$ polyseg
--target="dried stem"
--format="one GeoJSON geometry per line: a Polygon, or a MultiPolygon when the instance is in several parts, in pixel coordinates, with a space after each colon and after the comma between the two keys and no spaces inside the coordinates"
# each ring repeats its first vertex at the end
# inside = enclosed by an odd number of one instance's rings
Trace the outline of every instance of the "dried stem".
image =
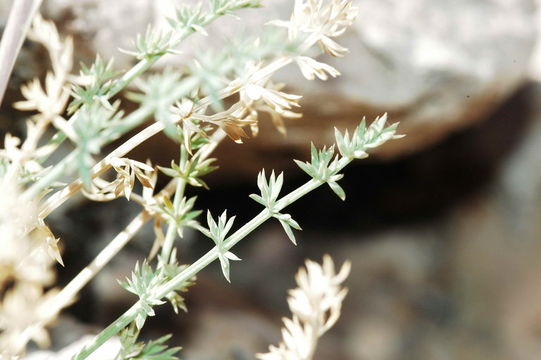
{"type": "MultiPolygon", "coordinates": [[[[91,176],[94,177],[101,175],[111,167],[109,160],[114,157],[122,157],[148,139],[153,136],[164,130],[164,124],[160,122],[156,122],[141,131],[114,150],[101,161],[94,166],[91,172],[91,176]]],[[[81,189],[84,185],[80,178],[73,182],[47,199],[40,210],[40,217],[45,218],[53,211],[81,189]]],[[[283,57],[275,60],[265,67],[260,70],[254,78],[257,80],[266,78],[275,72],[291,63],[292,59],[287,57],[283,57]]],[[[206,96],[197,102],[197,106],[194,107],[194,113],[209,106],[216,98],[211,96],[206,96]]],[[[221,90],[218,94],[219,98],[224,99],[239,92],[241,88],[228,88],[221,90]]],[[[171,99],[179,99],[185,92],[185,87],[181,86],[175,93],[171,95],[171,99]]],[[[149,117],[153,110],[141,108],[137,116],[142,116],[149,117]]],[[[28,194],[33,194],[32,189],[28,194]]]]}
{"type": "MultiPolygon", "coordinates": [[[[218,258],[218,248],[214,247],[199,259],[161,287],[156,290],[156,298],[163,298],[172,291],[181,287],[192,278],[200,271],[218,258]]],[[[137,315],[137,310],[140,305],[138,301],[125,313],[116,320],[107,328],[97,335],[91,344],[82,349],[74,358],[74,360],[83,360],[119,331],[125,326],[135,319],[137,315]]],[[[225,249],[230,249],[266,221],[274,216],[268,209],[265,209],[225,240],[225,249]]],[[[300,187],[290,193],[277,202],[275,210],[280,211],[303,196],[314,190],[326,182],[312,179],[300,187]]],[[[342,158],[336,168],[338,171],[344,168],[352,159],[342,158]]]]}
{"type": "MultiPolygon", "coordinates": [[[[133,237],[140,230],[142,226],[153,217],[145,210],[143,210],[129,223],[127,227],[118,234],[96,257],[91,263],[87,266],[62,289],[44,308],[47,313],[53,315],[72,302],[76,295],[89,281],[101,271],[104,267],[133,237]]],[[[201,159],[205,159],[214,151],[217,146],[225,137],[225,133],[219,129],[211,138],[209,143],[202,147],[198,152],[201,159]]],[[[185,185],[178,186],[184,181],[177,179],[173,179],[154,197],[159,200],[165,196],[169,197],[185,185]]],[[[162,252],[165,256],[169,254],[173,245],[173,239],[167,247],[170,250],[162,252]]],[[[176,228],[170,227],[169,229],[173,228],[173,236],[175,233],[176,228]]]]}

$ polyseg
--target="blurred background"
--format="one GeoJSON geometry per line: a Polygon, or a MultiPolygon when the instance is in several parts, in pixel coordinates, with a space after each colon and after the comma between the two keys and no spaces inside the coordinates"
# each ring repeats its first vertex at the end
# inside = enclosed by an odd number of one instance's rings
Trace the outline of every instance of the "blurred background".
{"type": "MultiPolygon", "coordinates": [[[[227,208],[240,225],[259,211],[259,205],[247,197],[256,190],[256,173],[262,168],[285,171],[286,191],[306,181],[306,177],[293,163],[291,158],[306,159],[311,140],[320,145],[331,142],[333,126],[352,129],[364,114],[369,121],[386,111],[405,136],[346,169],[342,183],[348,197],[344,204],[327,188],[319,189],[287,209],[305,230],[297,234],[299,246],[292,246],[278,222],[266,223],[234,252],[244,260],[232,266],[232,286],[224,281],[218,265],[213,264],[198,276],[198,284],[187,293],[188,313],[177,316],[166,306],[160,307],[157,316],[150,321],[144,336],[155,338],[171,331],[174,344],[184,346],[180,357],[193,360],[249,359],[280,339],[280,317],[289,315],[286,302],[287,290],[294,287],[294,274],[306,257],[320,261],[323,254],[330,253],[338,264],[349,258],[353,266],[341,320],[321,341],[316,359],[351,360],[520,360],[541,359],[541,62],[539,0],[359,0],[360,18],[342,42],[352,51],[342,60],[323,59],[342,71],[342,77],[326,82],[307,82],[293,69],[280,74],[294,93],[303,94],[303,119],[289,121],[286,138],[269,125],[263,127],[259,136],[239,146],[228,140],[215,152],[221,169],[209,177],[210,192],[197,191],[199,208],[209,208],[214,214],[227,208]]],[[[163,24],[163,16],[185,1],[163,0],[45,0],[42,15],[55,21],[63,33],[75,36],[77,62],[91,63],[97,52],[105,58],[114,56],[119,69],[126,68],[131,60],[116,50],[131,47],[131,40],[150,23],[163,24]]],[[[54,329],[56,347],[61,347],[81,335],[104,327],[135,300],[117,284],[150,249],[153,231],[147,228],[107,269],[84,290],[80,301],[66,311],[54,329]]],[[[123,200],[105,204],[80,200],[49,218],[56,234],[62,237],[66,267],[58,269],[59,285],[68,282],[139,210],[123,200]]],[[[210,37],[182,47],[184,55],[161,62],[161,68],[188,61],[190,56],[208,46],[217,46],[242,27],[251,32],[269,19],[289,16],[293,0],[264,1],[268,10],[244,12],[241,20],[220,20],[210,37]]],[[[0,116],[0,132],[17,132],[21,125],[14,120],[23,117],[8,105],[19,99],[19,85],[47,71],[43,50],[29,41],[20,56],[0,116]]],[[[178,145],[158,137],[137,151],[135,157],[165,164],[177,157],[178,145]]],[[[212,245],[196,233],[188,233],[179,245],[181,262],[192,262],[212,245]]],[[[0,18],[5,24],[11,1],[0,1],[0,18]]]]}

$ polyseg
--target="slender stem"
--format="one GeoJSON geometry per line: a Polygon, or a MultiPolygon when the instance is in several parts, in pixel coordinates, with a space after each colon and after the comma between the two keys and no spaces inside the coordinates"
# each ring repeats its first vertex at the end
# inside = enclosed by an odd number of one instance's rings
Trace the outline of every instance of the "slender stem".
{"type": "MultiPolygon", "coordinates": [[[[169,223],[164,242],[162,247],[161,254],[162,257],[165,262],[169,261],[170,256],[172,251],[178,228],[177,224],[173,219],[169,223]]],[[[181,200],[184,196],[186,186],[186,182],[183,178],[178,178],[177,183],[177,187],[175,193],[173,205],[173,209],[178,209],[178,204],[179,206],[181,200]]]]}
{"type": "Polygon", "coordinates": [[[129,309],[115,321],[106,328],[95,337],[93,342],[87,346],[83,348],[80,352],[73,357],[73,360],[80,360],[84,359],[94,352],[98,348],[132,322],[135,318],[141,306],[140,302],[138,301],[129,309]]]}
{"type": "Polygon", "coordinates": [[[274,208],[276,211],[280,211],[306,194],[311,191],[315,189],[325,183],[325,182],[318,180],[312,179],[306,183],[293,191],[286,196],[277,201],[274,208]]]}
{"type": "MultiPolygon", "coordinates": [[[[191,279],[200,271],[218,258],[218,247],[213,247],[212,249],[168,282],[156,289],[155,293],[157,298],[162,298],[171,292],[183,286],[187,281],[191,279]]],[[[268,209],[264,209],[257,215],[225,240],[224,247],[229,250],[262,224],[274,215],[268,209]]],[[[282,198],[276,204],[274,210],[279,211],[283,209],[303,196],[314,190],[326,182],[312,179],[282,198]]],[[[107,328],[99,334],[90,346],[84,349],[94,349],[91,351],[86,351],[77,355],[73,360],[83,360],[94,350],[100,346],[94,346],[98,339],[103,343],[107,340],[106,336],[113,337],[116,333],[109,332],[107,328]]],[[[137,314],[132,312],[130,314],[130,309],[113,323],[126,323],[126,319],[130,317],[133,322],[137,314]]],[[[337,168],[338,171],[344,168],[353,159],[343,158],[339,162],[337,168]]]]}
{"type": "Polygon", "coordinates": [[[63,175],[70,166],[77,160],[79,150],[75,149],[54,166],[52,168],[46,175],[41,178],[30,186],[21,196],[26,199],[31,199],[36,197],[47,187],[63,175]]]}
{"type": "Polygon", "coordinates": [[[1,104],[17,57],[22,46],[26,33],[35,14],[43,0],[17,0],[12,2],[12,8],[11,8],[7,24],[4,31],[0,45],[0,104],[1,104]]]}
{"type": "MultiPolygon", "coordinates": [[[[121,250],[133,237],[147,221],[151,219],[151,215],[147,211],[142,211],[131,221],[125,229],[121,232],[100,252],[96,258],[66,285],[51,301],[48,306],[43,310],[52,316],[65,307],[72,303],[75,299],[76,294],[121,250]]],[[[44,317],[49,318],[49,316],[44,317]]]]}
{"type": "MultiPolygon", "coordinates": [[[[91,263],[87,266],[60,291],[45,307],[44,311],[48,314],[54,314],[70,303],[81,289],[126,245],[147,221],[151,219],[151,215],[147,212],[143,210],[129,223],[127,227],[114,238],[97,256],[91,263]]],[[[199,157],[203,160],[207,158],[215,149],[218,144],[224,139],[225,135],[223,131],[219,130],[211,136],[210,142],[198,150],[199,157]]],[[[161,198],[164,196],[171,196],[174,190],[179,193],[183,194],[186,183],[181,179],[173,179],[165,186],[155,198],[161,198]],[[183,183],[185,185],[178,185],[183,183]]],[[[169,249],[166,255],[171,253],[169,249]]],[[[50,318],[46,315],[45,318],[50,318]]]]}
{"type": "MultiPolygon", "coordinates": [[[[115,95],[123,89],[135,79],[145,72],[158,60],[165,54],[159,54],[153,55],[142,59],[119,79],[114,84],[111,88],[108,94],[108,98],[115,95]]],[[[195,32],[192,27],[182,29],[176,33],[174,38],[169,45],[171,49],[176,47],[189,36],[195,32]]],[[[201,22],[200,26],[205,27],[217,19],[222,16],[220,10],[212,14],[208,14],[205,20],[201,22]]]]}
{"type": "Polygon", "coordinates": [[[110,98],[115,95],[121,91],[126,87],[136,78],[140,76],[150,68],[162,55],[154,55],[154,56],[141,59],[138,63],[131,68],[131,69],[124,73],[122,77],[115,81],[114,85],[112,85],[108,93],[107,92],[107,97],[110,98]]]}
{"type": "MultiPolygon", "coordinates": [[[[94,177],[101,175],[111,167],[109,160],[113,157],[122,157],[139,145],[164,129],[164,123],[158,122],[147,127],[114,150],[101,161],[95,165],[91,171],[91,176],[94,177]]],[[[65,202],[66,200],[77,192],[83,187],[82,179],[78,179],[52,196],[45,202],[40,211],[40,217],[45,218],[55,209],[65,202]]],[[[293,60],[288,57],[281,57],[272,62],[257,73],[253,80],[255,83],[259,80],[267,78],[271,74],[291,63],[293,60]]],[[[210,104],[215,99],[211,96],[207,96],[198,101],[197,105],[194,110],[194,113],[210,104]]],[[[222,99],[240,92],[240,88],[234,88],[232,89],[225,89],[219,92],[219,97],[222,99]]],[[[184,86],[179,88],[183,91],[176,89],[171,98],[178,99],[184,94],[184,86]]],[[[141,113],[149,117],[152,111],[151,109],[141,108],[141,113]]],[[[181,118],[176,121],[181,121],[181,118]]]]}
{"type": "MultiPolygon", "coordinates": [[[[133,80],[142,75],[146,71],[164,55],[162,54],[157,54],[152,56],[143,58],[120,78],[115,81],[106,95],[108,99],[117,94],[130,84],[133,80]]],[[[66,163],[74,161],[76,157],[74,154],[69,160],[63,161],[63,164],[56,165],[48,175],[32,185],[23,195],[27,198],[32,198],[38,195],[44,189],[64,173],[66,163]],[[59,169],[55,169],[58,165],[59,169]]],[[[136,111],[126,118],[124,122],[123,133],[133,129],[140,124],[142,121],[150,116],[152,112],[144,111],[141,114],[136,111]]],[[[171,47],[176,47],[189,36],[195,32],[192,27],[182,29],[175,34],[175,38],[172,42],[171,47]]],[[[66,139],[66,135],[60,131],[51,139],[50,143],[59,146],[66,139]]],[[[219,11],[213,14],[209,14],[203,22],[201,26],[207,26],[221,16],[219,11]]],[[[121,133],[115,133],[108,136],[102,142],[102,146],[120,137],[121,133]]],[[[193,84],[194,78],[191,78],[186,84],[193,84]]],[[[14,4],[22,4],[24,1],[18,1],[14,4]]],[[[4,67],[0,67],[0,77],[4,67]]],[[[76,115],[75,113],[68,121],[72,120],[76,115]]],[[[33,0],[40,4],[42,0],[33,0]]],[[[178,96],[172,100],[177,100],[178,96]]],[[[27,2],[32,0],[23,0],[27,2]]],[[[0,94],[0,103],[2,98],[0,94]]],[[[72,153],[78,151],[74,150],[72,153]]]]}

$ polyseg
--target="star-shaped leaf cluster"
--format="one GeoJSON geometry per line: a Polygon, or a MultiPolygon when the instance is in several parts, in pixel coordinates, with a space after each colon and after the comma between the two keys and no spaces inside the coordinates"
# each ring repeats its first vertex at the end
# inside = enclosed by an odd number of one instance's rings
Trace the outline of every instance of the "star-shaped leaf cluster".
{"type": "Polygon", "coordinates": [[[257,184],[260,191],[260,195],[254,194],[249,195],[250,198],[263,205],[268,209],[272,216],[279,220],[280,224],[281,224],[290,240],[296,245],[296,240],[291,228],[298,230],[302,230],[298,223],[294,220],[292,218],[290,214],[281,214],[275,207],[280,192],[283,185],[283,172],[276,176],[273,170],[267,182],[264,168],[258,175],[257,184]]]}
{"type": "Polygon", "coordinates": [[[173,40],[173,32],[169,31],[159,31],[149,26],[144,34],[138,34],[134,44],[135,50],[127,50],[121,49],[121,52],[131,55],[140,60],[143,59],[150,59],[161,56],[165,54],[178,54],[179,52],[173,49],[177,45],[173,40]]]}
{"type": "Polygon", "coordinates": [[[402,138],[404,135],[397,135],[396,130],[398,126],[398,122],[386,127],[387,114],[377,118],[367,127],[365,117],[352,133],[351,138],[347,130],[342,134],[339,130],[335,128],[335,134],[336,142],[339,151],[342,156],[351,160],[354,159],[362,159],[368,156],[366,150],[377,147],[389,140],[402,138]]]}
{"type": "Polygon", "coordinates": [[[165,302],[158,298],[154,294],[154,290],[161,284],[162,280],[158,273],[153,270],[149,264],[145,261],[140,266],[137,262],[131,277],[124,282],[120,282],[120,285],[130,292],[138,296],[140,301],[141,307],[137,314],[135,321],[138,330],[142,328],[147,317],[156,315],[152,307],[156,305],[160,305],[165,302]]]}
{"type": "Polygon", "coordinates": [[[152,340],[145,344],[144,342],[136,342],[139,331],[131,326],[124,329],[120,332],[119,337],[121,348],[114,360],[175,360],[179,359],[175,355],[182,349],[179,347],[174,347],[170,348],[165,344],[171,337],[171,335],[165,335],[156,340],[152,340]]]}
{"type": "Polygon", "coordinates": [[[193,210],[194,205],[197,198],[196,196],[189,198],[183,197],[179,203],[175,204],[167,197],[163,197],[163,205],[155,206],[156,211],[162,214],[167,219],[174,222],[176,226],[179,237],[183,238],[183,230],[185,226],[194,227],[199,223],[194,219],[201,214],[202,210],[193,210]]]}
{"type": "Polygon", "coordinates": [[[326,146],[319,150],[318,151],[312,142],[311,147],[311,158],[310,162],[302,162],[298,160],[294,160],[299,167],[314,179],[322,182],[326,182],[333,191],[340,199],[345,200],[346,195],[343,189],[337,182],[339,180],[343,177],[343,174],[338,174],[338,162],[340,159],[339,155],[335,155],[335,146],[333,145],[327,148],[326,146]]]}
{"type": "Polygon", "coordinates": [[[166,175],[175,178],[181,178],[191,185],[197,187],[203,187],[208,190],[207,184],[200,178],[217,169],[217,166],[212,165],[217,159],[211,158],[202,160],[200,156],[197,154],[189,159],[181,157],[180,163],[178,165],[173,161],[171,161],[171,168],[163,167],[157,167],[166,175]]]}
{"type": "Polygon", "coordinates": [[[230,282],[230,267],[229,260],[237,261],[242,260],[227,249],[224,243],[226,236],[232,227],[236,216],[227,219],[227,211],[225,211],[218,217],[218,221],[216,222],[208,210],[207,217],[208,229],[202,227],[198,229],[206,236],[212,239],[216,245],[218,252],[218,256],[221,266],[223,274],[227,281],[230,282]]]}
{"type": "Polygon", "coordinates": [[[112,79],[118,74],[114,69],[113,58],[106,62],[98,54],[93,64],[89,67],[81,63],[81,68],[78,82],[72,85],[71,94],[73,98],[68,107],[68,114],[72,114],[83,105],[89,105],[95,102],[96,99],[102,99],[102,101],[107,101],[109,91],[112,84],[112,79]]]}

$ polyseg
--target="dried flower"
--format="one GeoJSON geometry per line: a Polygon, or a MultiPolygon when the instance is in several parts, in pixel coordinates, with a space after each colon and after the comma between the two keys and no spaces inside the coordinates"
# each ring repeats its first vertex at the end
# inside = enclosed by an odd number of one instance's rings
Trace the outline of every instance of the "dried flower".
{"type": "MultiPolygon", "coordinates": [[[[138,297],[137,303],[73,357],[78,360],[86,359],[107,339],[120,334],[122,349],[115,358],[146,358],[173,360],[178,349],[165,347],[166,336],[145,344],[136,341],[139,331],[156,306],[169,300],[175,309],[186,309],[180,293],[192,284],[196,274],[213,261],[219,261],[225,279],[230,282],[230,262],[241,260],[232,251],[233,246],[270,218],[279,220],[291,242],[296,243],[292,229],[301,230],[299,224],[281,210],[325,182],[343,199],[346,195],[336,182],[343,176],[337,173],[362,152],[394,137],[394,131],[379,123],[366,131],[368,138],[341,136],[340,154],[334,154],[334,147],[312,152],[312,162],[300,165],[313,179],[289,194],[279,197],[284,176],[272,173],[268,180],[262,172],[258,179],[259,195],[251,196],[266,208],[246,224],[233,231],[234,217],[228,218],[225,211],[216,220],[207,212],[207,229],[195,220],[201,212],[195,207],[196,197],[186,197],[187,186],[206,186],[201,177],[215,168],[208,156],[226,134],[236,142],[241,142],[249,126],[253,135],[258,133],[258,115],[267,112],[280,132],[285,132],[283,118],[297,118],[300,96],[284,92],[284,85],[271,82],[272,75],[289,64],[296,62],[305,78],[323,80],[340,75],[336,68],[303,55],[315,44],[331,55],[342,56],[347,50],[333,40],[352,23],[356,10],[348,0],[296,0],[294,12],[289,22],[274,22],[280,26],[286,26],[293,43],[286,42],[269,52],[258,41],[244,52],[242,61],[215,61],[212,72],[196,62],[197,71],[168,72],[152,77],[141,86],[142,93],[130,97],[138,103],[138,109],[125,115],[120,109],[120,100],[114,97],[150,68],[163,54],[175,52],[175,47],[192,32],[207,33],[204,27],[222,15],[232,15],[233,10],[259,6],[259,0],[210,0],[207,12],[202,6],[181,9],[171,21],[172,29],[160,33],[151,27],[137,39],[135,56],[139,60],[131,69],[117,73],[111,61],[96,60],[91,67],[82,66],[80,78],[71,77],[72,40],[62,40],[52,23],[36,19],[32,36],[44,44],[50,54],[53,70],[43,82],[33,81],[23,88],[24,101],[18,103],[19,109],[39,111],[29,120],[25,142],[8,135],[0,155],[0,225],[4,250],[0,253],[0,293],[3,297],[0,307],[0,348],[11,355],[19,355],[30,340],[46,346],[48,337],[45,327],[76,295],[79,290],[153,217],[156,237],[150,258],[159,252],[155,266],[147,262],[137,267],[124,286],[138,297]],[[81,189],[93,200],[108,201],[122,195],[141,204],[144,210],[100,252],[96,259],[55,296],[55,290],[43,291],[54,281],[53,260],[62,263],[58,241],[43,221],[46,216],[81,189]],[[180,160],[161,171],[175,179],[154,195],[157,173],[151,166],[125,157],[129,151],[161,131],[181,143],[180,160]],[[174,243],[186,227],[194,228],[211,238],[215,245],[209,252],[189,266],[179,264],[174,243]],[[158,121],[138,133],[96,164],[97,156],[104,147],[152,117],[158,121]],[[70,169],[79,169],[79,178],[39,204],[43,195],[70,169]],[[66,139],[70,139],[75,149],[59,163],[43,169],[46,159],[66,139]],[[100,178],[110,167],[117,173],[113,181],[100,178]],[[142,195],[134,192],[135,178],[143,185],[142,195]],[[70,94],[72,99],[67,111],[70,118],[62,117],[70,94]],[[48,138],[50,124],[59,131],[48,138]],[[6,290],[8,280],[16,283],[6,290]]],[[[268,353],[259,355],[261,359],[311,359],[317,341],[338,319],[342,302],[347,292],[341,285],[350,270],[347,262],[336,275],[331,258],[326,255],[322,266],[310,261],[297,275],[298,288],[290,291],[288,302],[294,316],[284,320],[283,342],[268,353]]]]}
{"type": "Polygon", "coordinates": [[[153,188],[154,184],[152,180],[152,174],[155,172],[153,168],[147,164],[134,160],[126,158],[119,158],[113,157],[108,161],[117,173],[116,179],[112,182],[108,182],[99,178],[93,179],[91,190],[83,190],[83,193],[89,198],[96,201],[109,201],[118,197],[123,194],[129,201],[135,182],[136,177],[145,188],[153,188]]]}
{"type": "Polygon", "coordinates": [[[329,65],[315,60],[309,57],[303,56],[297,56],[295,60],[301,71],[304,77],[308,80],[313,80],[317,77],[324,81],[328,79],[328,75],[335,77],[339,76],[340,72],[336,69],[329,65]]]}
{"type": "MultiPolygon", "coordinates": [[[[240,103],[242,106],[241,116],[245,122],[249,122],[254,137],[258,132],[258,112],[265,112],[270,114],[273,122],[276,127],[281,133],[285,134],[285,127],[283,122],[283,118],[298,118],[303,116],[290,110],[295,107],[299,107],[299,101],[303,96],[286,93],[281,91],[285,84],[275,84],[269,79],[273,72],[263,66],[261,63],[257,64],[250,62],[245,66],[245,74],[243,78],[232,81],[228,86],[225,91],[234,92],[238,91],[240,96],[240,103]]],[[[241,132],[237,130],[236,136],[240,136],[241,132]]]]}
{"type": "Polygon", "coordinates": [[[51,290],[44,294],[42,287],[31,284],[18,283],[15,287],[7,291],[0,306],[0,329],[2,332],[0,338],[0,355],[13,356],[21,352],[28,341],[32,340],[42,347],[48,346],[50,342],[48,334],[45,327],[50,321],[51,317],[44,317],[45,313],[42,308],[48,299],[56,294],[56,290],[51,290]]]}
{"type": "Polygon", "coordinates": [[[242,82],[242,86],[240,92],[240,98],[242,103],[247,107],[251,107],[261,101],[279,113],[286,109],[290,109],[293,107],[299,107],[298,101],[302,96],[284,93],[275,88],[270,81],[270,75],[266,76],[261,76],[262,64],[255,64],[251,63],[247,65],[245,78],[242,82]]]}
{"type": "Polygon", "coordinates": [[[298,288],[290,290],[289,294],[288,303],[293,315],[291,319],[283,318],[284,325],[282,332],[283,341],[277,346],[270,346],[268,353],[256,355],[259,360],[309,360],[313,357],[317,344],[318,339],[334,325],[339,318],[342,302],[347,293],[347,289],[343,288],[342,284],[350,272],[350,262],[344,263],[339,272],[335,273],[334,263],[329,255],[325,255],[322,265],[307,259],[304,268],[300,269],[296,276],[298,288]]]}
{"type": "Polygon", "coordinates": [[[295,0],[294,10],[289,21],[272,21],[270,24],[287,28],[290,40],[296,40],[301,33],[307,34],[305,41],[305,47],[311,47],[313,43],[318,43],[322,50],[333,56],[341,57],[346,54],[348,50],[336,42],[332,39],[343,34],[347,28],[353,23],[358,13],[358,8],[353,6],[351,0],[295,0]]]}

